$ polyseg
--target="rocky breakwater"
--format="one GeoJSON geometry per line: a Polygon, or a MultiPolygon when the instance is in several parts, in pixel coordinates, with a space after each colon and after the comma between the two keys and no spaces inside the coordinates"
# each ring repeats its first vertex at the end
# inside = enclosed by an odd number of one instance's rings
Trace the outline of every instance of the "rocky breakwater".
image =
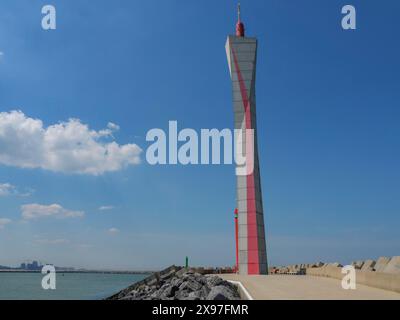
{"type": "Polygon", "coordinates": [[[132,286],[109,298],[108,300],[241,300],[237,288],[232,284],[214,275],[204,275],[185,269],[176,268],[163,274],[162,273],[156,274],[132,286]]]}

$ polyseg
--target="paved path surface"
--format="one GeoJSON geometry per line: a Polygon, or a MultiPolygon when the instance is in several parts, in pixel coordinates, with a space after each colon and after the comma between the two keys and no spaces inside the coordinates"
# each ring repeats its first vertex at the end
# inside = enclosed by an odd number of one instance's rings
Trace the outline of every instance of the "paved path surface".
{"type": "Polygon", "coordinates": [[[340,280],[330,278],[309,276],[280,275],[262,276],[244,276],[233,274],[228,274],[219,276],[226,280],[240,281],[252,297],[256,300],[380,300],[384,299],[391,300],[400,300],[400,293],[388,291],[363,285],[357,285],[357,290],[346,290],[342,289],[340,280]]]}

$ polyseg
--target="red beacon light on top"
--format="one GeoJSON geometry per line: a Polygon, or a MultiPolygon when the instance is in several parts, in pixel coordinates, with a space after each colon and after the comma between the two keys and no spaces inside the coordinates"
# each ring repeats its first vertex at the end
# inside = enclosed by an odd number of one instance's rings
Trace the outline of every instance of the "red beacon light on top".
{"type": "Polygon", "coordinates": [[[241,21],[241,15],[240,4],[238,4],[238,21],[236,27],[236,36],[240,37],[244,37],[245,35],[245,27],[243,23],[241,21]]]}

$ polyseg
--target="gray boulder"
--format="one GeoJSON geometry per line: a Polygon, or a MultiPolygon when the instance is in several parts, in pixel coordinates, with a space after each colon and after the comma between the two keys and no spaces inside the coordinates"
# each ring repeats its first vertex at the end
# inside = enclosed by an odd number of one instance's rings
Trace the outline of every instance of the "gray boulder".
{"type": "Polygon", "coordinates": [[[109,300],[204,300],[208,299],[215,300],[236,300],[240,298],[236,287],[230,283],[214,275],[205,276],[196,272],[174,267],[171,267],[163,271],[156,273],[141,281],[121,291],[115,295],[109,298],[109,300]]]}
{"type": "Polygon", "coordinates": [[[179,289],[180,288],[174,285],[169,285],[168,287],[164,288],[162,295],[162,297],[170,298],[175,296],[175,294],[179,289]]]}
{"type": "Polygon", "coordinates": [[[182,283],[179,288],[180,291],[185,290],[191,292],[196,291],[201,289],[202,285],[202,284],[196,281],[192,280],[188,280],[188,281],[182,283]]]}
{"type": "Polygon", "coordinates": [[[206,282],[207,286],[211,288],[222,284],[224,281],[220,278],[216,276],[212,275],[208,275],[207,277],[206,275],[206,282]]]}
{"type": "Polygon", "coordinates": [[[174,299],[177,300],[186,300],[189,296],[190,292],[189,292],[186,290],[178,290],[175,294],[175,295],[174,299]]]}
{"type": "Polygon", "coordinates": [[[194,291],[196,292],[192,292],[186,297],[182,299],[184,300],[201,300],[202,296],[202,292],[200,291],[194,291]]]}
{"type": "Polygon", "coordinates": [[[240,298],[236,292],[227,287],[223,286],[216,286],[211,289],[211,290],[207,297],[207,300],[239,300],[239,298],[240,298]]]}

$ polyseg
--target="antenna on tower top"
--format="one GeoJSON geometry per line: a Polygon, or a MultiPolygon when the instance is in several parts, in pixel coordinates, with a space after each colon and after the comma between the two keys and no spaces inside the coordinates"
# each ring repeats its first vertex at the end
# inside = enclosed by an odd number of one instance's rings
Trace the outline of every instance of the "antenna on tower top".
{"type": "Polygon", "coordinates": [[[244,25],[241,21],[241,9],[240,2],[239,2],[237,7],[238,15],[238,21],[236,27],[236,36],[240,37],[244,37],[245,35],[245,29],[244,25]]]}

